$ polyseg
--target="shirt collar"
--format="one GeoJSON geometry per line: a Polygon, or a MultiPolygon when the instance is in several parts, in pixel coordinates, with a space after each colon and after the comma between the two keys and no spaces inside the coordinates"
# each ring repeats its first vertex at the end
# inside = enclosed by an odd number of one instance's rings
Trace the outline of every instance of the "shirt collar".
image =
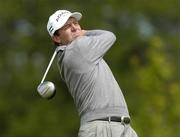
{"type": "Polygon", "coordinates": [[[64,51],[67,46],[65,45],[61,46],[59,46],[56,48],[56,52],[63,51],[64,51]]]}

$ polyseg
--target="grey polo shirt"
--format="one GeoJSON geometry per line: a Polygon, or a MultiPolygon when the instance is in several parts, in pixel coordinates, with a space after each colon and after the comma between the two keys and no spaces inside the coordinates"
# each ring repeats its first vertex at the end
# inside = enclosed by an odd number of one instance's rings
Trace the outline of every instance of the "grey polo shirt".
{"type": "Polygon", "coordinates": [[[69,90],[69,91],[73,98],[79,114],[81,120],[81,124],[85,123],[89,121],[110,116],[129,116],[128,109],[123,95],[121,90],[110,69],[107,64],[103,58],[105,54],[110,48],[112,46],[116,39],[115,35],[111,32],[102,30],[92,30],[86,32],[85,36],[79,37],[69,44],[64,46],[58,46],[59,53],[58,51],[58,65],[59,71],[69,90]]]}

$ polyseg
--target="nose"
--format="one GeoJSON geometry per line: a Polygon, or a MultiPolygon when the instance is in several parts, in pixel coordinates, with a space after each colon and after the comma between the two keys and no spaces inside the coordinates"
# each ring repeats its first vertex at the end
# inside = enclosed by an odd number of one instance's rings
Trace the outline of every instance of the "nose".
{"type": "Polygon", "coordinates": [[[71,31],[75,31],[76,30],[76,26],[72,23],[71,24],[71,31]]]}

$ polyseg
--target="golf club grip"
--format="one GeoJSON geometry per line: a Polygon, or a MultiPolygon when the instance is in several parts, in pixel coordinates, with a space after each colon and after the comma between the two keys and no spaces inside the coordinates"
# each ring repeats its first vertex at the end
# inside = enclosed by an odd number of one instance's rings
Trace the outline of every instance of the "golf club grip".
{"type": "Polygon", "coordinates": [[[43,77],[41,81],[41,83],[43,83],[46,76],[49,70],[54,59],[57,53],[57,51],[55,50],[51,59],[45,72],[43,77]]]}

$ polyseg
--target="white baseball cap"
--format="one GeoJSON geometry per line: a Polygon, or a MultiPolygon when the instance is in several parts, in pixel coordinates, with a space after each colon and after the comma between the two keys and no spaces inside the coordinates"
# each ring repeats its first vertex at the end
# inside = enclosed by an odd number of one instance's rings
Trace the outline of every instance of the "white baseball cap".
{"type": "Polygon", "coordinates": [[[51,37],[53,36],[55,31],[63,27],[69,18],[72,17],[76,18],[78,21],[81,19],[82,15],[81,13],[77,12],[70,13],[72,12],[65,10],[59,10],[57,11],[50,16],[47,24],[47,30],[49,34],[51,37]]]}

